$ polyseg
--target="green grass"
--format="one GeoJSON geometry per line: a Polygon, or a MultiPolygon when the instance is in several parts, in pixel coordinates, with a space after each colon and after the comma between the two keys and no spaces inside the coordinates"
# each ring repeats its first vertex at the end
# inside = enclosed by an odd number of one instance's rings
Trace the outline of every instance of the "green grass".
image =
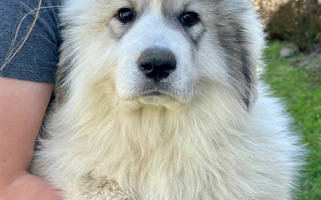
{"type": "MultiPolygon", "coordinates": [[[[279,57],[279,52],[282,45],[278,42],[272,42],[265,53],[266,65],[266,73],[262,78],[269,84],[277,96],[282,98],[286,103],[288,110],[294,119],[295,123],[294,126],[297,127],[299,133],[302,134],[303,142],[306,146],[308,150],[307,164],[304,170],[298,193],[298,200],[321,200],[321,85],[319,79],[314,79],[313,74],[314,70],[308,67],[295,67],[291,65],[290,59],[282,58],[279,57]]],[[[302,54],[298,54],[293,56],[295,56],[301,59],[306,57],[302,54]]]]}

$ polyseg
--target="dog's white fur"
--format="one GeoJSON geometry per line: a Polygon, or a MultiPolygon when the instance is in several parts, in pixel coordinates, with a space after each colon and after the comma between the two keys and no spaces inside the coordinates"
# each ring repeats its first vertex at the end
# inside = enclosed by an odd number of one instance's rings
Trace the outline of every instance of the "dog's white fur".
{"type": "Polygon", "coordinates": [[[159,200],[280,200],[290,199],[300,161],[298,160],[301,150],[298,144],[298,137],[292,134],[288,126],[289,120],[278,100],[269,96],[266,87],[257,86],[254,74],[249,99],[249,105],[245,105],[240,96],[243,92],[244,84],[238,76],[233,77],[229,71],[227,52],[223,49],[219,35],[209,23],[214,20],[222,20],[220,15],[210,16],[211,5],[232,15],[236,13],[238,17],[237,22],[242,25],[248,41],[243,44],[249,55],[249,61],[254,68],[261,64],[261,51],[264,46],[264,37],[261,26],[254,11],[249,6],[247,0],[213,0],[197,1],[193,0],[165,1],[155,0],[151,1],[141,0],[128,1],[122,0],[99,1],[85,0],[66,0],[61,16],[65,27],[63,34],[65,40],[63,45],[60,66],[62,79],[58,77],[57,102],[44,127],[47,136],[40,140],[40,151],[36,154],[32,168],[33,172],[45,177],[56,187],[61,190],[65,200],[95,200],[118,199],[159,200]],[[137,60],[142,51],[152,47],[165,48],[173,52],[177,60],[177,68],[165,81],[167,96],[143,96],[145,92],[150,92],[153,88],[146,89],[146,84],[151,83],[138,71],[137,60]],[[190,10],[201,12],[201,22],[186,32],[169,24],[163,14],[167,6],[180,11],[186,4],[190,10]],[[132,6],[133,2],[136,8],[144,13],[131,26],[122,24],[113,16],[119,8],[132,6]],[[195,46],[189,38],[201,38],[195,46]]]}

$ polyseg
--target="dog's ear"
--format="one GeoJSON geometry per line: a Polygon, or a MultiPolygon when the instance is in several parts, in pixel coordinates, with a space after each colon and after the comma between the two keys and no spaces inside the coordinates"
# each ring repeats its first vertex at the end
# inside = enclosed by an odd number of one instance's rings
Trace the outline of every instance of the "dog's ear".
{"type": "Polygon", "coordinates": [[[257,62],[251,53],[252,49],[249,49],[250,47],[245,35],[242,30],[238,30],[236,36],[236,40],[237,46],[233,47],[232,54],[229,55],[233,57],[234,62],[232,63],[232,67],[231,71],[233,79],[234,89],[235,87],[238,91],[244,104],[249,111],[252,105],[255,101],[257,97],[257,62]]]}
{"type": "Polygon", "coordinates": [[[237,83],[235,84],[239,84],[239,91],[242,97],[243,102],[249,111],[251,107],[256,100],[257,96],[257,68],[256,64],[251,60],[254,58],[250,55],[250,51],[243,47],[242,46],[241,51],[239,56],[241,57],[240,65],[238,70],[240,70],[240,76],[239,78],[241,82],[241,84],[237,83]]]}
{"type": "MultiPolygon", "coordinates": [[[[257,44],[255,40],[252,40],[253,37],[249,34],[249,30],[241,25],[235,25],[227,24],[226,26],[218,30],[219,38],[221,44],[227,56],[227,60],[229,69],[228,71],[231,79],[231,83],[234,89],[240,96],[240,98],[245,107],[250,110],[251,106],[255,101],[257,96],[256,86],[257,82],[257,67],[260,63],[261,47],[257,47],[261,44],[257,44]]],[[[254,37],[260,37],[259,35],[254,37]]]]}
{"type": "MultiPolygon", "coordinates": [[[[225,6],[219,6],[220,10],[216,10],[223,20],[217,22],[220,26],[216,29],[220,43],[222,46],[227,56],[227,60],[229,68],[229,72],[233,86],[236,91],[240,95],[242,102],[249,111],[257,98],[257,68],[262,64],[261,59],[262,51],[265,46],[265,35],[263,31],[263,26],[253,5],[249,0],[238,0],[240,5],[236,7],[229,7],[224,10],[225,6]]],[[[235,0],[233,4],[237,3],[235,0]]]]}
{"type": "Polygon", "coordinates": [[[254,49],[252,47],[253,43],[248,35],[248,30],[244,27],[240,27],[236,32],[236,41],[239,46],[237,52],[235,56],[239,57],[239,61],[237,64],[237,69],[239,76],[237,81],[235,84],[239,84],[238,88],[245,106],[250,110],[251,106],[255,101],[257,97],[257,69],[259,62],[253,53],[254,49]]]}

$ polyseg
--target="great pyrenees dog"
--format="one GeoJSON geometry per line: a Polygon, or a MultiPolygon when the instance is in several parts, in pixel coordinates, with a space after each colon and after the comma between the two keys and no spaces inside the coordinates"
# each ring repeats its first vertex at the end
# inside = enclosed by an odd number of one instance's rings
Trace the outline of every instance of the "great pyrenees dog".
{"type": "Polygon", "coordinates": [[[45,137],[39,140],[40,146],[34,157],[32,172],[45,178],[55,187],[59,189],[64,200],[269,200],[290,200],[300,164],[301,150],[298,137],[289,129],[289,119],[278,100],[270,96],[265,86],[258,83],[257,68],[262,66],[261,53],[265,45],[263,29],[250,0],[69,0],[64,0],[61,12],[63,42],[57,78],[56,100],[44,126],[45,137]]]}

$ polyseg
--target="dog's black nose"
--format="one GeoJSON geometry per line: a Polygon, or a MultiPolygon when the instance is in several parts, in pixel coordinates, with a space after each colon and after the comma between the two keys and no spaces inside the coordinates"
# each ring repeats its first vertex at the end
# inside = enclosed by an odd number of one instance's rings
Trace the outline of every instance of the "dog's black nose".
{"type": "Polygon", "coordinates": [[[151,49],[146,49],[140,56],[138,60],[138,65],[142,71],[143,71],[147,78],[153,79],[157,82],[163,79],[168,77],[172,71],[173,72],[176,68],[176,59],[174,54],[170,51],[166,49],[150,48],[151,49]]]}

